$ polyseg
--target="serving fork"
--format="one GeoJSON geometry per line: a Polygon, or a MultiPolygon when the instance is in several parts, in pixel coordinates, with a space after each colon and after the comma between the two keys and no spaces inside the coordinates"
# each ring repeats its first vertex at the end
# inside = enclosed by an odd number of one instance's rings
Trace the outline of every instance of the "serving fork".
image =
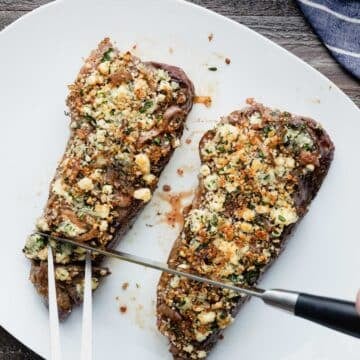
{"type": "MultiPolygon", "coordinates": [[[[92,360],[92,277],[91,252],[87,250],[85,260],[84,292],[83,302],[82,325],[81,352],[81,360],[92,360]]],[[[50,352],[51,360],[62,360],[61,350],[60,333],[59,324],[58,307],[57,305],[56,290],[54,268],[53,255],[51,246],[48,244],[48,289],[49,311],[50,339],[50,352]]]]}
{"type": "MultiPolygon", "coordinates": [[[[231,290],[235,292],[260,299],[266,304],[286,311],[291,314],[355,337],[360,338],[360,316],[356,310],[354,302],[280,289],[271,289],[267,290],[256,287],[242,287],[217,281],[171,268],[167,264],[112,249],[107,250],[98,248],[66,238],[53,236],[42,232],[37,232],[37,234],[87,250],[85,269],[85,279],[83,313],[81,355],[81,360],[91,360],[92,356],[92,301],[91,278],[91,251],[99,254],[176,275],[217,287],[231,290]]],[[[59,322],[58,322],[52,254],[49,245],[49,281],[49,301],[51,344],[51,360],[60,360],[59,322]]]]}

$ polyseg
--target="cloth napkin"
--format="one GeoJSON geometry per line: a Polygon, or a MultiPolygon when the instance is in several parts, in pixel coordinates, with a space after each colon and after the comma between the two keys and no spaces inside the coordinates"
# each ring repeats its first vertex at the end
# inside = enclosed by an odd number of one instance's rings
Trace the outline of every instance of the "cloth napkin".
{"type": "Polygon", "coordinates": [[[296,0],[305,16],[317,34],[336,60],[345,68],[356,77],[360,80],[360,0],[296,0]]]}

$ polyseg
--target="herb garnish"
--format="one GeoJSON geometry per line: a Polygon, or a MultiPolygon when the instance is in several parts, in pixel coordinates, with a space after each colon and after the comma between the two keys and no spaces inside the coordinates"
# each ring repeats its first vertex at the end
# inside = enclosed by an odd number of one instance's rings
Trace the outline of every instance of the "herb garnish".
{"type": "Polygon", "coordinates": [[[145,102],[143,106],[139,111],[140,113],[144,113],[150,108],[153,106],[153,102],[152,100],[149,100],[145,101],[145,102]]]}
{"type": "Polygon", "coordinates": [[[110,53],[111,54],[113,50],[113,48],[109,48],[103,55],[102,60],[101,58],[101,62],[110,61],[111,59],[110,53]]]}

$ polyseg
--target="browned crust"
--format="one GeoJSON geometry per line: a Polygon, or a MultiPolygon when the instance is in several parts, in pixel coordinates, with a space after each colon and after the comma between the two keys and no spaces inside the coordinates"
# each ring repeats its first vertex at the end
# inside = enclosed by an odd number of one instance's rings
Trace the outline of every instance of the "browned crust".
{"type": "MultiPolygon", "coordinates": [[[[117,54],[119,52],[115,49],[114,49],[112,44],[109,38],[106,38],[101,41],[96,49],[94,49],[86,60],[85,64],[81,68],[78,76],[90,74],[97,66],[100,62],[104,53],[112,47],[117,54]]],[[[66,101],[67,106],[68,105],[72,119],[77,119],[78,117],[77,106],[80,99],[78,92],[73,90],[73,86],[70,86],[70,93],[66,101]]]]}
{"type": "MultiPolygon", "coordinates": [[[[319,166],[312,172],[301,178],[298,190],[295,195],[295,204],[299,217],[298,221],[294,224],[287,226],[280,237],[281,251],[283,251],[287,240],[295,227],[306,213],[311,202],[316,195],[328,171],[334,155],[334,146],[329,136],[326,132],[317,122],[310,118],[295,115],[290,117],[289,124],[303,124],[311,134],[319,148],[321,156],[319,166]]],[[[163,272],[158,283],[157,310],[157,322],[159,327],[162,322],[169,319],[174,322],[183,320],[175,320],[176,316],[180,314],[173,310],[174,314],[170,314],[171,310],[164,302],[162,296],[161,289],[165,289],[168,285],[171,275],[163,272]]],[[[222,122],[228,122],[232,124],[240,124],[243,116],[252,114],[255,110],[263,116],[268,116],[270,109],[266,108],[260,104],[254,103],[251,105],[241,110],[232,112],[229,116],[222,119],[222,122]]],[[[204,350],[208,353],[222,336],[223,330],[217,329],[203,342],[193,342],[194,349],[198,351],[204,350]]],[[[175,360],[180,360],[191,359],[190,354],[179,350],[175,341],[170,341],[170,350],[175,360]]],[[[170,253],[168,259],[169,267],[173,266],[178,255],[178,249],[181,244],[180,235],[176,240],[170,253]]],[[[199,205],[202,183],[200,182],[191,206],[187,210],[188,213],[192,208],[197,208],[199,205]]],[[[239,297],[236,305],[232,310],[232,316],[235,317],[243,305],[249,298],[247,297],[239,297]]],[[[210,130],[204,134],[199,144],[199,153],[204,144],[205,140],[214,137],[214,131],[210,130]]],[[[276,256],[261,272],[253,285],[257,283],[268,268],[276,261],[276,256]]],[[[181,338],[181,332],[177,335],[181,338]]]]}
{"type": "MultiPolygon", "coordinates": [[[[186,95],[187,102],[180,104],[176,104],[181,110],[170,120],[176,122],[173,132],[179,139],[183,132],[185,120],[192,107],[192,101],[194,94],[194,86],[183,70],[177,67],[165,64],[148,62],[147,65],[166,70],[169,74],[171,78],[178,81],[181,88],[186,95]]],[[[130,203],[122,207],[117,220],[113,225],[115,229],[115,235],[111,241],[105,246],[108,248],[113,248],[133,223],[136,217],[145,205],[143,201],[131,199],[130,203]]],[[[74,297],[74,286],[69,285],[65,286],[56,284],[59,292],[58,299],[60,317],[63,319],[69,315],[74,305],[80,304],[82,300],[74,297]]],[[[78,73],[84,75],[89,74],[92,70],[98,66],[104,53],[111,48],[116,54],[118,51],[112,44],[109,38],[105,38],[91,54],[87,59],[85,64],[78,73]]],[[[38,262],[34,260],[30,274],[30,278],[38,292],[46,301],[47,298],[47,283],[45,280],[46,261],[38,262]]],[[[77,111],[80,100],[80,89],[74,85],[70,85],[70,93],[67,99],[67,104],[70,110],[71,121],[77,120],[80,116],[77,111]]],[[[164,156],[151,168],[151,172],[158,177],[168,162],[174,150],[172,149],[164,156]]],[[[100,256],[94,260],[94,264],[99,265],[104,259],[100,256]]],[[[48,208],[51,204],[51,190],[47,204],[48,208]]],[[[149,187],[153,193],[157,185],[155,184],[149,187]]],[[[79,263],[73,262],[70,265],[79,263]]],[[[131,187],[131,184],[126,185],[131,187]]],[[[56,177],[51,183],[55,181],[56,177]]]]}
{"type": "MultiPolygon", "coordinates": [[[[152,62],[146,63],[157,68],[161,68],[167,71],[173,79],[178,81],[181,87],[186,90],[187,94],[187,102],[180,106],[183,111],[182,119],[181,124],[176,130],[176,134],[179,138],[182,135],[184,128],[186,118],[192,107],[192,102],[193,96],[195,92],[193,84],[187,76],[183,70],[177,67],[161,63],[152,62]]],[[[114,239],[107,247],[112,248],[116,246],[125,232],[128,230],[135,220],[136,216],[141,210],[145,206],[142,202],[138,201],[133,207],[129,207],[129,211],[124,221],[119,222],[119,228],[114,239]]],[[[158,163],[157,169],[154,169],[153,173],[158,177],[169,161],[172,155],[173,151],[170,151],[167,156],[162,158],[161,162],[158,163]]],[[[150,190],[155,190],[155,186],[150,190]]]]}

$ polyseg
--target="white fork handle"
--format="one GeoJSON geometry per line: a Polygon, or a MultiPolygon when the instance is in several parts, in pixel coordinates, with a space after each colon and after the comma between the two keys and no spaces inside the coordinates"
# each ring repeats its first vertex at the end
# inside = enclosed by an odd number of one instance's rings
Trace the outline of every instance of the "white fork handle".
{"type": "Polygon", "coordinates": [[[50,341],[50,345],[51,347],[50,352],[50,356],[51,360],[61,360],[61,352],[60,341],[59,326],[58,309],[57,302],[55,281],[54,270],[54,265],[53,258],[52,249],[50,245],[48,245],[48,295],[49,309],[50,341]]]}
{"type": "Polygon", "coordinates": [[[88,251],[86,255],[85,269],[84,290],[83,312],[82,321],[82,331],[81,354],[81,360],[92,360],[92,274],[91,257],[91,253],[88,251]]]}

